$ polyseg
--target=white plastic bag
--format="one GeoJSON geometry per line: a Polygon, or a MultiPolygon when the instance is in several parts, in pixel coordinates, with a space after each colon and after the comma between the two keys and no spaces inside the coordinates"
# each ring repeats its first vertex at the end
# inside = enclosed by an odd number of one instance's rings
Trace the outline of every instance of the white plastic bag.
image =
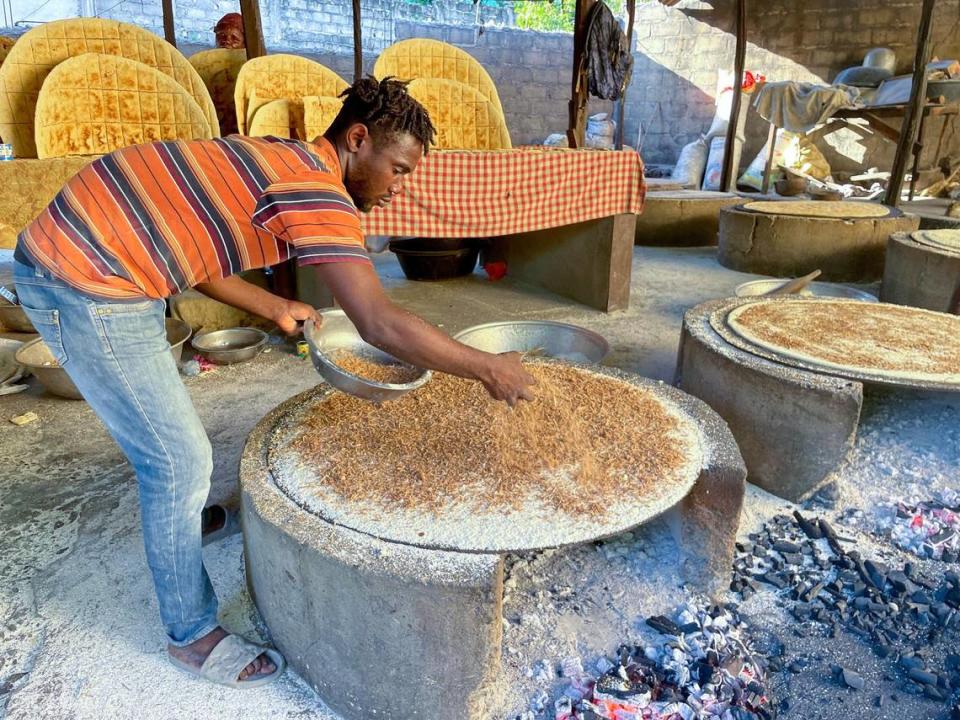
{"type": "MultiPolygon", "coordinates": [[[[709,152],[703,182],[702,189],[710,191],[721,191],[721,180],[726,137],[713,137],[710,143],[709,152]]],[[[738,171],[740,158],[742,150],[742,143],[740,139],[736,139],[734,143],[733,169],[734,177],[738,171]]]]}
{"type": "Polygon", "coordinates": [[[671,178],[694,188],[699,187],[707,163],[709,150],[705,138],[701,136],[695,141],[690,143],[682,148],[676,165],[672,173],[671,178]]]}

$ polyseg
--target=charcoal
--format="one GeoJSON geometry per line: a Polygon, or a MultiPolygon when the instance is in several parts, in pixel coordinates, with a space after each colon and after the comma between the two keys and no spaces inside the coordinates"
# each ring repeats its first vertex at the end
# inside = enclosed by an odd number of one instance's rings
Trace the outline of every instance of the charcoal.
{"type": "Polygon", "coordinates": [[[887,575],[887,579],[891,584],[895,593],[899,595],[910,594],[918,590],[917,586],[912,582],[904,572],[900,571],[893,571],[887,575]]]}
{"type": "Polygon", "coordinates": [[[956,563],[958,558],[958,553],[954,551],[948,549],[943,551],[941,558],[942,561],[946,563],[956,563]]]}
{"type": "Polygon", "coordinates": [[[785,540],[779,540],[773,543],[773,549],[779,552],[784,553],[795,554],[799,553],[801,549],[798,544],[785,540]]]}
{"type": "Polygon", "coordinates": [[[865,686],[865,681],[861,675],[851,670],[843,668],[840,673],[843,681],[847,686],[856,690],[862,690],[865,686]]]}
{"type": "Polygon", "coordinates": [[[923,685],[923,691],[925,695],[932,699],[941,701],[946,699],[946,696],[941,690],[934,686],[928,685],[923,685]]]}
{"type": "Polygon", "coordinates": [[[911,655],[904,655],[900,660],[900,665],[909,672],[915,669],[922,669],[924,664],[921,659],[911,655]]]}
{"type": "Polygon", "coordinates": [[[912,603],[922,605],[929,605],[931,602],[931,598],[927,593],[920,590],[918,590],[910,595],[910,599],[912,603]]]}
{"type": "Polygon", "coordinates": [[[925,670],[921,667],[914,667],[908,671],[908,677],[919,684],[926,685],[936,685],[938,676],[925,670]]]}
{"type": "Polygon", "coordinates": [[[881,563],[869,560],[863,563],[868,578],[875,587],[882,590],[886,583],[888,568],[881,563]]]}
{"type": "Polygon", "coordinates": [[[950,671],[960,671],[960,654],[948,654],[945,659],[945,668],[950,671]]]}
{"type": "Polygon", "coordinates": [[[819,524],[816,520],[812,522],[803,517],[801,513],[795,510],[794,515],[800,528],[808,538],[815,540],[823,537],[823,533],[819,524]]]}
{"type": "Polygon", "coordinates": [[[679,626],[668,618],[662,616],[647,617],[646,624],[659,632],[666,635],[678,636],[682,633],[679,626]]]}

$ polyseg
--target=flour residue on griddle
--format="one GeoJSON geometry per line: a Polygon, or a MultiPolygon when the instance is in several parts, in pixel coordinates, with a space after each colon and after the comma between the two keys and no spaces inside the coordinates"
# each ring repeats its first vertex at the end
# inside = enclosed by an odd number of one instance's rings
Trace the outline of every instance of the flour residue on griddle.
{"type": "Polygon", "coordinates": [[[309,484],[326,497],[332,493],[355,506],[391,507],[438,514],[451,503],[471,506],[477,513],[507,513],[533,501],[565,515],[598,517],[625,499],[657,493],[662,484],[682,482],[692,461],[700,465],[699,433],[694,423],[649,390],[609,377],[561,365],[529,363],[527,367],[537,380],[537,399],[513,409],[491,400],[481,384],[438,373],[424,388],[379,406],[339,393],[300,413],[298,433],[282,451],[311,477],[302,477],[301,490],[309,492],[309,484]]]}

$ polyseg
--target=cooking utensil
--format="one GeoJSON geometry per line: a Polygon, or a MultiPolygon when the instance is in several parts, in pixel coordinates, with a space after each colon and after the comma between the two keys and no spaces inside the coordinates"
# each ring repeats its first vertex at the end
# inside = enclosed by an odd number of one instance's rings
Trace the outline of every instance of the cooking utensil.
{"type": "MultiPolygon", "coordinates": [[[[879,302],[876,297],[864,291],[837,284],[818,282],[813,282],[798,292],[792,295],[796,297],[808,297],[812,296],[841,298],[871,302],[879,302]]],[[[747,282],[736,287],[735,292],[736,297],[748,297],[764,295],[771,291],[783,286],[787,282],[783,279],[768,279],[747,282]]]]}
{"type": "Polygon", "coordinates": [[[267,333],[253,327],[238,327],[201,333],[193,338],[192,344],[199,354],[214,364],[227,365],[247,361],[257,356],[263,349],[267,341],[267,333]]]}
{"type": "Polygon", "coordinates": [[[587,364],[600,363],[609,352],[609,344],[601,335],[581,327],[566,323],[547,321],[507,321],[483,324],[465,329],[453,336],[455,340],[485,352],[498,353],[513,351],[549,357],[568,362],[587,364]]]}
{"type": "MultiPolygon", "coordinates": [[[[11,302],[4,296],[0,295],[0,325],[12,332],[32,333],[36,333],[36,330],[21,306],[11,302]]],[[[14,289],[14,285],[6,285],[2,287],[13,295],[14,289]]]]}
{"type": "Polygon", "coordinates": [[[354,325],[341,309],[321,310],[322,324],[318,327],[308,320],[304,326],[304,336],[309,346],[311,359],[316,370],[332,386],[345,393],[377,403],[397,398],[408,392],[424,385],[433,376],[429,370],[422,370],[421,375],[411,382],[401,384],[377,382],[363,378],[346,371],[333,361],[336,351],[345,350],[361,355],[368,360],[385,364],[397,364],[399,360],[364,341],[354,325]]]}
{"type": "Polygon", "coordinates": [[[821,274],[821,270],[818,269],[806,275],[789,281],[777,288],[776,288],[764,294],[771,296],[794,294],[799,292],[812,282],[817,277],[821,274]]]}

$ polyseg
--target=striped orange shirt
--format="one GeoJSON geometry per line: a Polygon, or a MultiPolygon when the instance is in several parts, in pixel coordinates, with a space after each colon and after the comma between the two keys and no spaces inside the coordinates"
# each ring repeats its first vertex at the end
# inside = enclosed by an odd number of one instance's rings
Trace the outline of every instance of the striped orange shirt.
{"type": "Polygon", "coordinates": [[[51,203],[18,237],[18,257],[40,266],[84,293],[105,299],[163,298],[193,286],[296,257],[299,264],[330,262],[368,262],[358,212],[343,184],[338,156],[327,139],[312,143],[270,137],[254,138],[235,135],[211,140],[162,142],[126,147],[91,162],[66,184],[51,203]]]}

